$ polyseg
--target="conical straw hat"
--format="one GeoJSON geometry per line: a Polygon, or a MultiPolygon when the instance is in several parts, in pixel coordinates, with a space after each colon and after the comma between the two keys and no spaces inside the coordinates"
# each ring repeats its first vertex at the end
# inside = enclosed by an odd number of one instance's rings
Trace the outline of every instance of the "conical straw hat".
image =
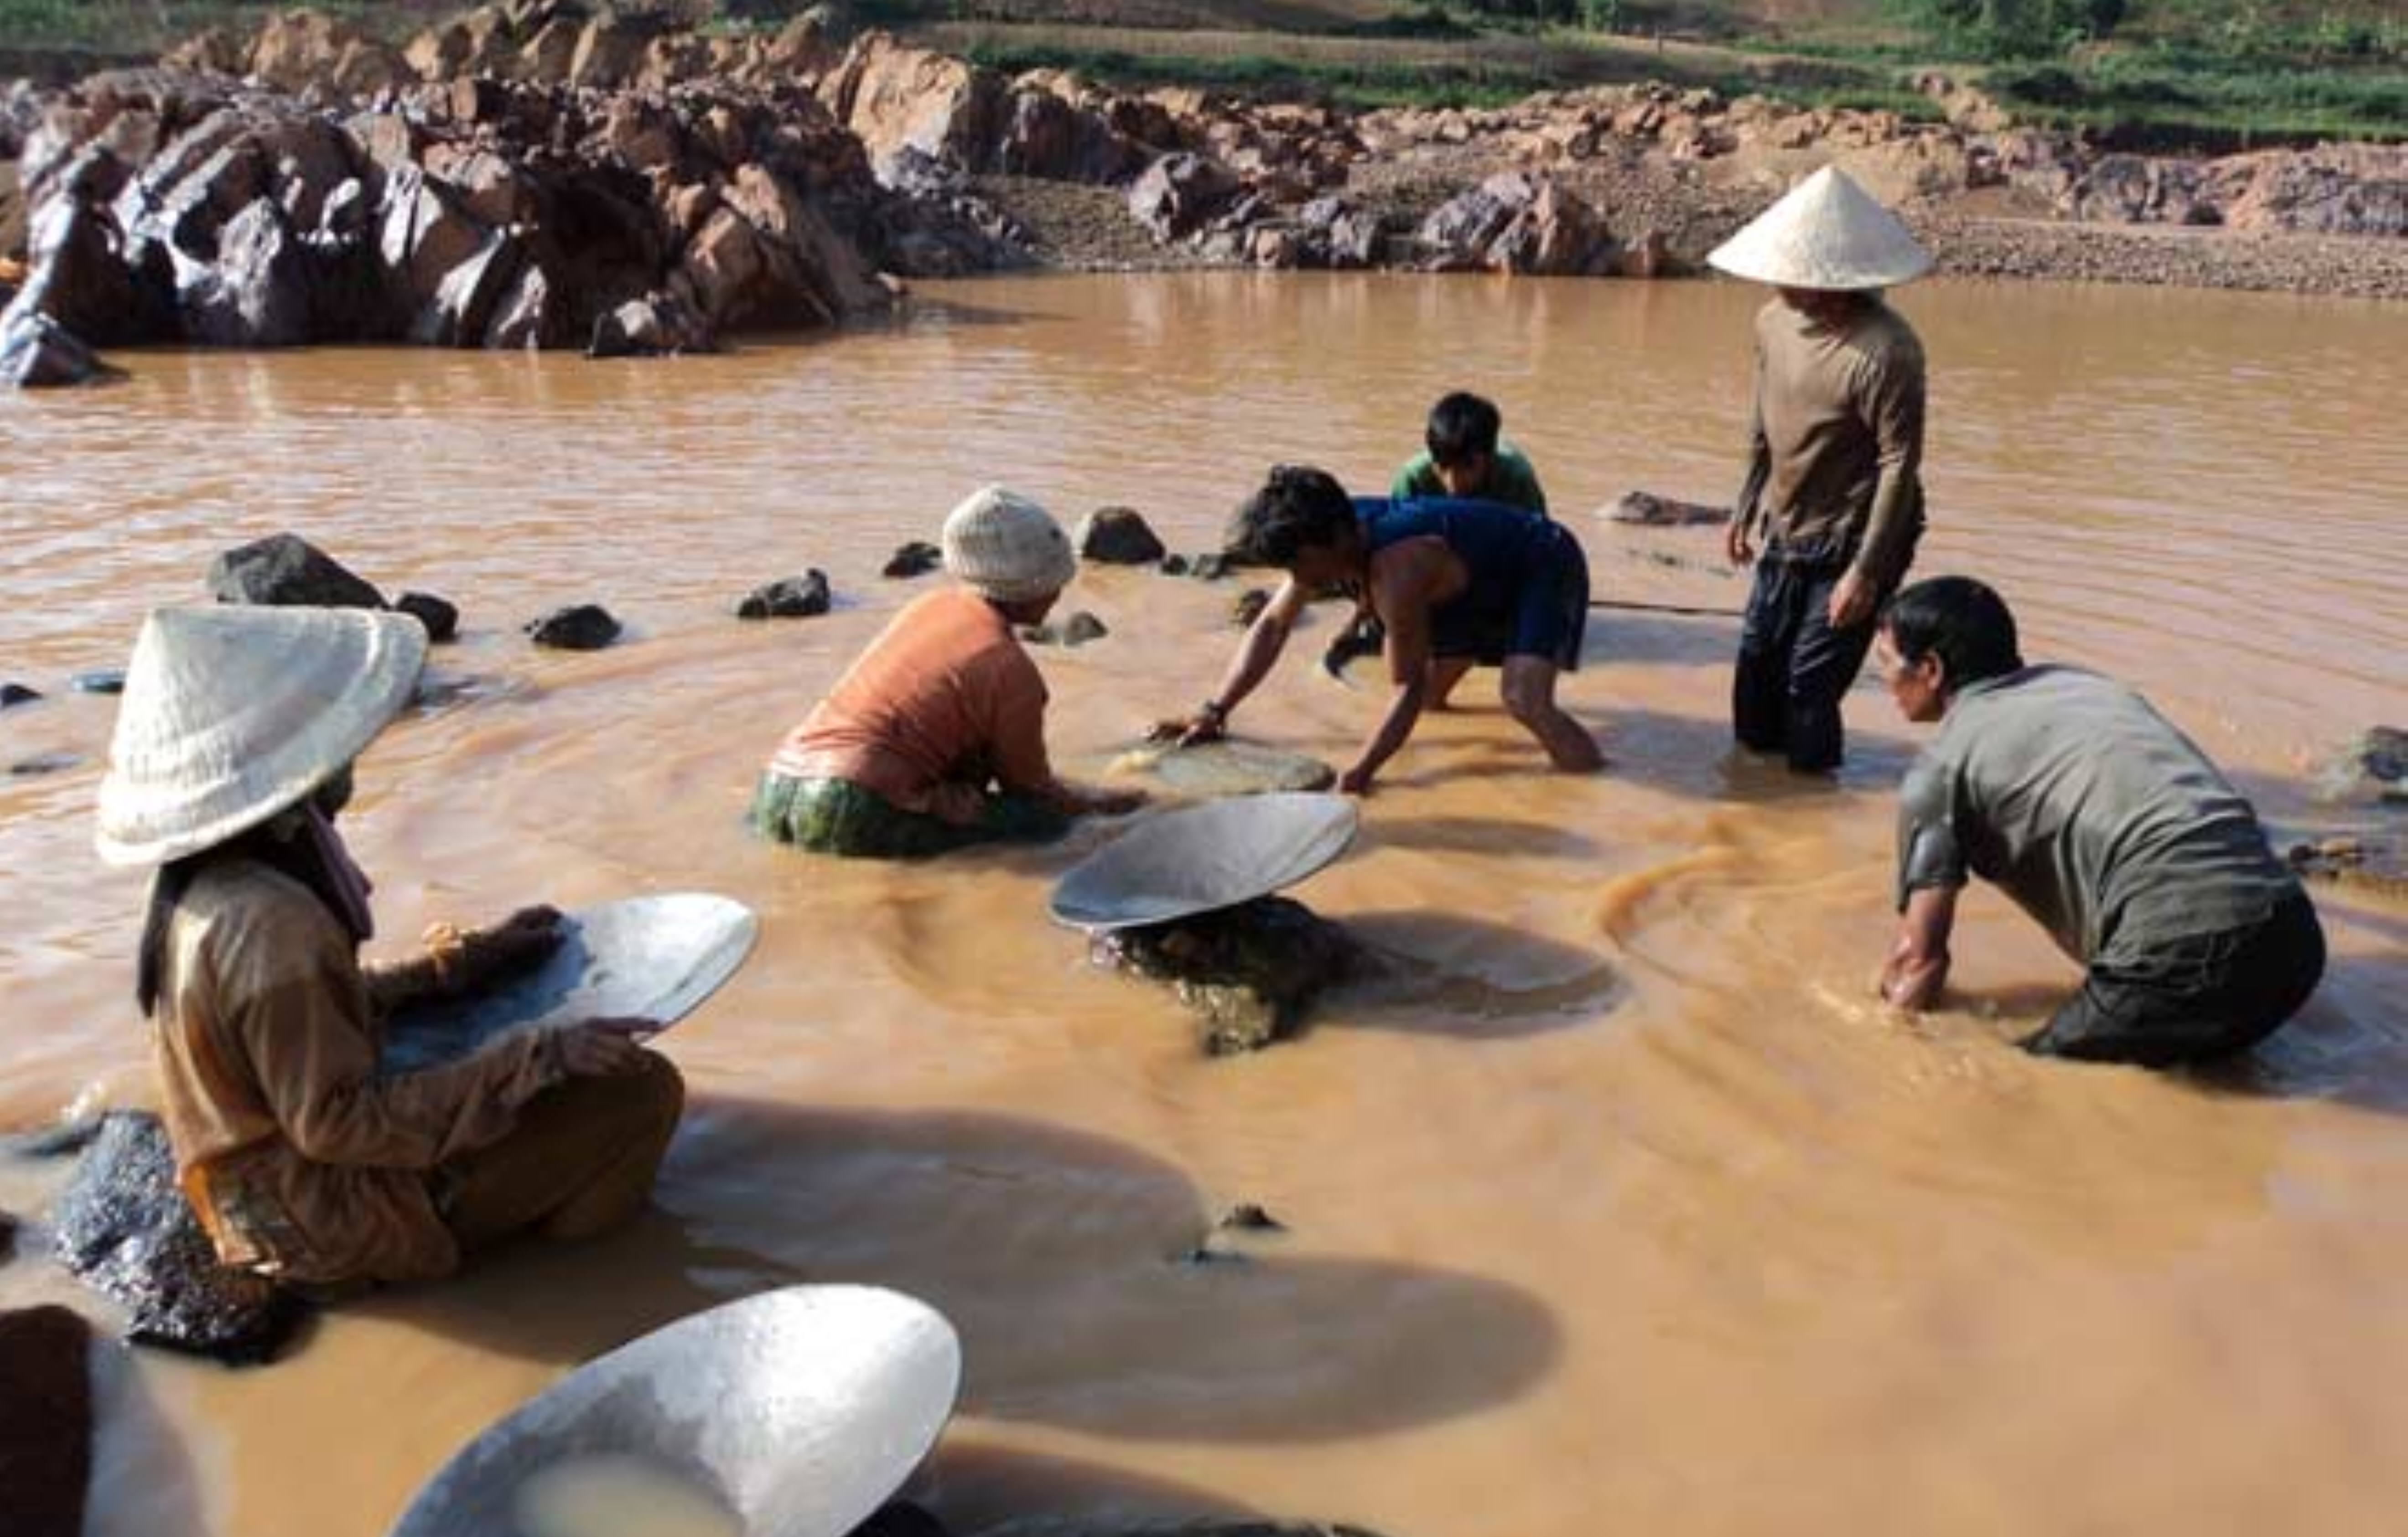
{"type": "Polygon", "coordinates": [[[1708,256],[1710,265],[1733,276],[1778,286],[1826,291],[1858,291],[1886,288],[1912,280],[1928,270],[1932,261],[1899,219],[1837,167],[1827,166],[1804,180],[1708,256]]]}
{"type": "Polygon", "coordinates": [[[132,867],[165,863],[217,845],[290,807],[359,754],[410,697],[423,661],[427,642],[423,626],[408,615],[349,610],[226,606],[155,610],[136,643],[99,798],[96,849],[108,863],[132,867]]]}

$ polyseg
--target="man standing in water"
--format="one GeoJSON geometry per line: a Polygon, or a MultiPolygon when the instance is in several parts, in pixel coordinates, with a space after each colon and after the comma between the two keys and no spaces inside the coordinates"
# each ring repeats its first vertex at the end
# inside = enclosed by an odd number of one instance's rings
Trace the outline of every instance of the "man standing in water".
{"type": "Polygon", "coordinates": [[[2013,617],[1997,593],[1972,579],[1943,576],[1901,591],[1880,621],[1879,659],[1895,704],[1909,721],[1942,725],[1901,787],[1899,839],[1900,927],[1879,984],[1889,1002],[1919,1010],[1936,999],[1946,981],[1956,896],[1972,872],[1996,883],[2087,970],[2084,985],[2024,1047],[2039,1055],[2160,1066],[2243,1050],[2273,1031],[2306,1001],[2322,975],[2326,948],[2315,910],[2294,875],[2272,852],[2252,809],[2192,744],[2137,695],[2104,677],[2063,666],[2025,667],[2013,617]]]}
{"type": "Polygon", "coordinates": [[[1485,660],[1502,664],[1506,709],[1538,739],[1556,768],[1590,772],[1604,762],[1592,738],[1554,701],[1556,673],[1577,666],[1589,591],[1584,553],[1570,533],[1539,514],[1477,501],[1353,499],[1326,471],[1283,465],[1240,510],[1227,540],[1230,556],[1240,563],[1281,568],[1286,579],[1251,627],[1217,689],[1193,717],[1160,723],[1154,734],[1187,744],[1218,739],[1236,706],[1269,673],[1305,604],[1324,591],[1354,587],[1385,627],[1383,651],[1395,692],[1387,713],[1339,783],[1348,794],[1369,794],[1378,770],[1406,742],[1434,690],[1436,677],[1452,664],[1485,660]]]}
{"type": "Polygon", "coordinates": [[[1859,671],[1872,638],[1874,614],[1910,566],[1924,520],[1919,471],[1924,433],[1925,362],[1919,339],[1879,293],[1924,273],[1930,260],[1897,219],[1841,172],[1828,167],[1806,180],[1708,257],[1724,272],[1776,286],[1779,295],[1755,317],[1755,395],[1748,471],[1727,530],[1727,552],[1734,564],[1746,565],[1761,552],[1742,628],[1732,689],[1734,735],[1750,751],[1782,754],[1798,773],[1823,773],[1839,766],[1844,750],[1841,700],[1859,671]]]}

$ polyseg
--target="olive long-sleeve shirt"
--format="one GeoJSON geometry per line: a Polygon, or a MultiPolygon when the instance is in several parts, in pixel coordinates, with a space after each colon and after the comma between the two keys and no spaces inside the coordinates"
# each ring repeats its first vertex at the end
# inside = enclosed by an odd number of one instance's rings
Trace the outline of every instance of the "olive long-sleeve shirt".
{"type": "Polygon", "coordinates": [[[437,1212],[426,1174],[450,1156],[497,1141],[514,1127],[521,1106],[564,1076],[549,1036],[521,1032],[458,1062],[414,1073],[382,1077],[377,1071],[379,1039],[351,934],[311,891],[288,876],[253,859],[225,858],[199,871],[185,890],[168,931],[153,1049],[180,1181],[224,1261],[295,1281],[405,1280],[445,1275],[458,1265],[458,1247],[437,1212]]]}
{"type": "Polygon", "coordinates": [[[1904,320],[1876,297],[1859,304],[1843,323],[1826,324],[1774,298],[1759,310],[1755,321],[1755,401],[1750,428],[1749,472],[1732,515],[1774,550],[1848,558],[1860,578],[1881,589],[1902,576],[1924,512],[1919,472],[1925,425],[1926,367],[1921,343],[1904,320]]]}

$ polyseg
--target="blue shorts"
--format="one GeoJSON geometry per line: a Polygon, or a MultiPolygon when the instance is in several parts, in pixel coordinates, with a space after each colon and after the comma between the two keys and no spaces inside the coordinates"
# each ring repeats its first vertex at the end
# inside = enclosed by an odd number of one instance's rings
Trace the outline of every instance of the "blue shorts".
{"type": "Polygon", "coordinates": [[[1432,653],[1440,659],[1469,658],[1484,666],[1498,666],[1512,655],[1539,656],[1565,672],[1578,668],[1590,596],[1585,555],[1574,536],[1559,524],[1551,524],[1536,543],[1510,592],[1469,595],[1433,613],[1432,653]]]}

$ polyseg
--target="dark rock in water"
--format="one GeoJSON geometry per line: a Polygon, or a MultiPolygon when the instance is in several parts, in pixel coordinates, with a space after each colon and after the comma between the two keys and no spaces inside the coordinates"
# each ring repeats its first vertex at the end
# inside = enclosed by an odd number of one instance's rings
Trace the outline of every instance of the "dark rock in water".
{"type": "Polygon", "coordinates": [[[1268,589],[1256,587],[1242,591],[1231,604],[1230,614],[1233,623],[1240,627],[1251,627],[1268,605],[1272,596],[1268,589]]]}
{"type": "Polygon", "coordinates": [[[1193,556],[1189,563],[1188,574],[1195,579],[1207,582],[1224,580],[1233,569],[1232,564],[1226,555],[1219,553],[1209,553],[1193,556]]]}
{"type": "Polygon", "coordinates": [[[1125,507],[1107,507],[1091,511],[1081,524],[1075,539],[1082,558],[1105,564],[1140,565],[1160,562],[1167,553],[1166,547],[1137,510],[1125,507]]]}
{"type": "Polygon", "coordinates": [[[44,697],[39,692],[30,687],[13,682],[0,683],[0,709],[36,701],[44,697]]]}
{"type": "Polygon", "coordinates": [[[1166,553],[1158,562],[1158,569],[1163,575],[1175,576],[1188,575],[1190,568],[1190,561],[1184,554],[1175,553],[1166,553]]]}
{"type": "Polygon", "coordinates": [[[524,628],[535,645],[550,648],[582,651],[604,649],[620,636],[623,626],[607,610],[598,605],[587,604],[562,608],[528,623],[524,628]]]}
{"type": "Polygon", "coordinates": [[[299,536],[285,532],[224,552],[212,560],[206,581],[220,603],[279,606],[305,606],[382,610],[388,605],[379,590],[299,536]]]}
{"type": "Polygon", "coordinates": [[[1147,167],[1129,189],[1128,203],[1129,214],[1159,241],[1180,240],[1204,228],[1238,198],[1243,184],[1238,177],[1217,163],[1188,151],[1165,155],[1147,167]]]}
{"type": "Polygon", "coordinates": [[[2327,800],[2408,806],[2408,729],[2376,725],[2348,744],[2318,775],[2319,795],[2327,800]]]}
{"type": "Polygon", "coordinates": [[[79,1537],[83,1523],[93,1456],[93,1416],[89,1371],[90,1324],[72,1310],[53,1304],[0,1313],[0,1506],[8,1537],[79,1537]]]}
{"type": "Polygon", "coordinates": [[[1102,934],[1093,943],[1097,962],[1171,983],[1182,1002],[1201,1015],[1201,1041],[1210,1056],[1255,1050],[1293,1032],[1310,1003],[1325,989],[1346,979],[1359,964],[1360,949],[1345,931],[1290,898],[1274,896],[1168,923],[1102,934]]]}
{"type": "Polygon", "coordinates": [[[412,591],[402,593],[393,603],[394,610],[417,617],[427,631],[430,643],[439,644],[452,641],[457,636],[459,614],[456,606],[437,596],[412,591]]]}
{"type": "Polygon", "coordinates": [[[1684,502],[1636,490],[1626,493],[1604,515],[1613,523],[1651,527],[1721,526],[1729,521],[1729,511],[1725,508],[1684,502]]]}
{"type": "Polygon", "coordinates": [[[749,620],[817,616],[828,612],[833,599],[825,572],[813,567],[799,577],[789,578],[759,587],[741,599],[736,610],[738,618],[749,620]]]}
{"type": "Polygon", "coordinates": [[[128,1310],[128,1339],[239,1365],[271,1360],[290,1337],[305,1310],[299,1298],[261,1277],[221,1265],[176,1181],[173,1156],[163,1124],[148,1113],[118,1112],[106,1116],[58,1202],[55,1216],[55,1250],[67,1270],[128,1310]]]}
{"type": "Polygon", "coordinates": [[[597,317],[587,351],[589,359],[708,353],[718,351],[717,340],[707,319],[690,304],[673,294],[665,293],[627,302],[597,317]]]}
{"type": "Polygon", "coordinates": [[[1177,1263],[1197,1267],[1216,1265],[1244,1264],[1250,1257],[1240,1251],[1213,1247],[1209,1240],[1183,1251],[1174,1257],[1177,1263]]]}
{"type": "Polygon", "coordinates": [[[75,767],[82,761],[79,755],[63,752],[51,752],[12,761],[8,764],[7,771],[10,777],[36,777],[63,771],[75,767]]]}
{"type": "Polygon", "coordinates": [[[1062,638],[1064,645],[1073,647],[1109,636],[1109,629],[1099,618],[1091,612],[1082,610],[1072,612],[1064,622],[1062,627],[1062,638]]]}
{"type": "Polygon", "coordinates": [[[16,1218],[5,1211],[0,1211],[0,1263],[13,1257],[16,1231],[19,1225],[16,1218]]]}
{"type": "Polygon", "coordinates": [[[899,545],[882,570],[882,576],[893,579],[910,579],[940,568],[942,564],[942,552],[938,546],[924,541],[914,540],[899,545]]]}
{"type": "Polygon", "coordinates": [[[853,1530],[848,1537],[948,1537],[945,1528],[930,1514],[910,1501],[895,1501],[880,1508],[853,1530]]]}
{"type": "Polygon", "coordinates": [[[1218,1226],[1223,1228],[1236,1230],[1280,1232],[1286,1231],[1286,1226],[1274,1217],[1261,1205],[1252,1202],[1242,1202],[1233,1206],[1219,1219],[1218,1226]]]}
{"type": "Polygon", "coordinates": [[[0,320],[0,383],[25,389],[78,386],[109,381],[124,377],[122,371],[104,363],[88,345],[48,315],[16,308],[0,320]]]}
{"type": "Polygon", "coordinates": [[[2303,878],[2359,888],[2386,898],[2408,898],[2408,833],[2372,831],[2361,834],[2332,835],[2294,843],[2285,852],[2288,864],[2303,878]]]}
{"type": "Polygon", "coordinates": [[[125,671],[120,668],[88,670],[75,675],[70,679],[70,686],[75,692],[104,696],[121,695],[125,685],[125,671]]]}

